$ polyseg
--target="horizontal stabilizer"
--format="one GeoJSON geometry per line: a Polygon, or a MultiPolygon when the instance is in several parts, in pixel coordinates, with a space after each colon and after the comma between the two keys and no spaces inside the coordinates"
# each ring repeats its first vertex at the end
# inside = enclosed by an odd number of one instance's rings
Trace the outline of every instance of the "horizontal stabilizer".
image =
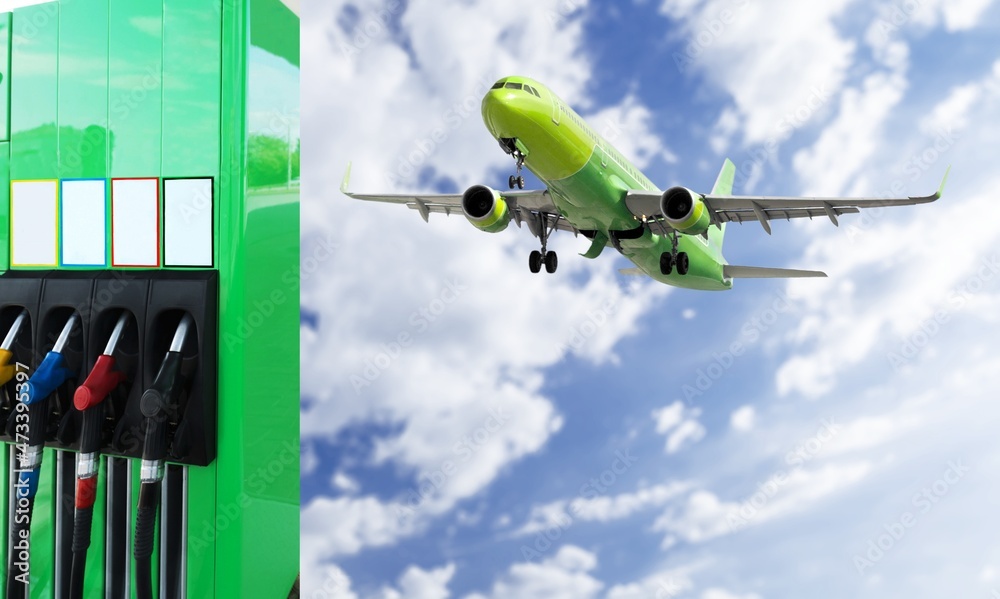
{"type": "Polygon", "coordinates": [[[647,274],[639,268],[635,267],[636,268],[627,268],[619,269],[619,273],[626,276],[647,276],[647,274]]]}
{"type": "Polygon", "coordinates": [[[723,265],[723,275],[727,278],[793,278],[816,277],[827,277],[826,273],[820,271],[816,271],[789,269],[745,266],[723,265]]]}

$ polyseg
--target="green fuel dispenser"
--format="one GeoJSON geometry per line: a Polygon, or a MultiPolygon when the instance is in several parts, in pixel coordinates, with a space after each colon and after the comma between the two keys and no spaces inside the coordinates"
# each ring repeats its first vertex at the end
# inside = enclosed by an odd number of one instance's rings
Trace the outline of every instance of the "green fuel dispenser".
{"type": "Polygon", "coordinates": [[[299,502],[299,300],[299,15],[294,0],[20,0],[21,7],[0,15],[0,340],[0,575],[4,596],[36,599],[288,597],[298,576],[299,502]]]}

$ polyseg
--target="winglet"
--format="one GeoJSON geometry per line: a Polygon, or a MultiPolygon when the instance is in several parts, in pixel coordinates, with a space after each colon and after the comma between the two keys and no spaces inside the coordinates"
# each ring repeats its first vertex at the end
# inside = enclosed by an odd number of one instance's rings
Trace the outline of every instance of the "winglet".
{"type": "Polygon", "coordinates": [[[349,195],[348,189],[350,180],[351,170],[352,163],[349,162],[340,187],[340,191],[346,195],[349,195]]]}
{"type": "Polygon", "coordinates": [[[935,199],[942,197],[944,190],[946,184],[951,170],[951,165],[949,165],[946,170],[944,177],[938,190],[935,195],[935,199]]]}
{"type": "Polygon", "coordinates": [[[917,197],[910,197],[910,199],[917,203],[923,203],[936,201],[943,196],[944,189],[950,173],[951,165],[949,165],[946,171],[939,188],[935,193],[929,196],[917,197]]]}

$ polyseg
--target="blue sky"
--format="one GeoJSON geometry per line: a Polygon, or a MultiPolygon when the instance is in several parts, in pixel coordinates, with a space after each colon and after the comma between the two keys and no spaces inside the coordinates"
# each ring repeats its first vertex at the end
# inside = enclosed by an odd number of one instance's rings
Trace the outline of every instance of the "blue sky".
{"type": "Polygon", "coordinates": [[[1000,596],[1000,546],[991,527],[1000,450],[993,427],[1000,362],[994,345],[1000,311],[995,151],[1000,138],[1000,7],[993,0],[799,3],[775,0],[652,0],[617,4],[568,0],[354,2],[303,2],[304,117],[302,467],[303,582],[306,598],[696,598],[1000,596]],[[727,155],[740,170],[735,191],[780,195],[926,195],[954,165],[945,198],[937,204],[842,217],[839,229],[827,221],[774,223],[771,237],[753,223],[728,229],[724,254],[734,264],[818,268],[830,273],[828,280],[744,281],[725,293],[690,292],[618,275],[626,260],[608,253],[593,262],[579,257],[587,241],[563,234],[551,242],[562,258],[556,275],[530,275],[526,261],[537,240],[515,226],[496,236],[478,232],[459,216],[421,221],[415,211],[350,201],[336,191],[346,164],[353,160],[352,187],[360,191],[456,191],[481,182],[501,189],[512,166],[481,123],[478,105],[485,86],[508,73],[534,76],[558,93],[662,188],[677,184],[707,192],[727,155]]]}

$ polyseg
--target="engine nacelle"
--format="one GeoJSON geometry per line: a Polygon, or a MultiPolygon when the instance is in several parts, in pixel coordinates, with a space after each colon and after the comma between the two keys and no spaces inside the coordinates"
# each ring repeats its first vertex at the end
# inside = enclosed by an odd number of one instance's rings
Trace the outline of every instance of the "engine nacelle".
{"type": "Polygon", "coordinates": [[[702,199],[692,191],[682,187],[673,187],[663,193],[660,203],[660,209],[667,223],[681,233],[693,235],[704,233],[711,224],[711,218],[709,212],[702,199]]]}
{"type": "Polygon", "coordinates": [[[495,233],[505,230],[512,219],[512,215],[507,204],[497,191],[483,185],[475,185],[466,190],[462,197],[462,210],[466,217],[474,226],[483,231],[495,233]]]}

